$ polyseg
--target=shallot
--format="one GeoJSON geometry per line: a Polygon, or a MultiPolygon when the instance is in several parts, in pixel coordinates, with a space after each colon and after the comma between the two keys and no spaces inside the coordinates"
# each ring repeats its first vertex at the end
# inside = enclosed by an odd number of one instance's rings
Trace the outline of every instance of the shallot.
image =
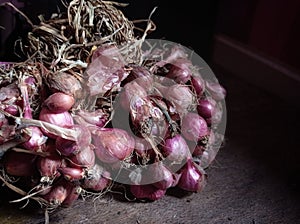
{"type": "Polygon", "coordinates": [[[188,159],[186,163],[180,172],[181,176],[177,185],[179,187],[187,191],[198,192],[202,190],[206,183],[206,175],[204,170],[199,166],[192,161],[192,159],[188,159]]]}
{"type": "Polygon", "coordinates": [[[134,149],[134,138],[129,135],[125,130],[114,128],[113,129],[107,128],[97,129],[92,131],[92,135],[93,143],[95,146],[95,152],[98,159],[106,163],[113,163],[121,161],[130,156],[134,149]]]}

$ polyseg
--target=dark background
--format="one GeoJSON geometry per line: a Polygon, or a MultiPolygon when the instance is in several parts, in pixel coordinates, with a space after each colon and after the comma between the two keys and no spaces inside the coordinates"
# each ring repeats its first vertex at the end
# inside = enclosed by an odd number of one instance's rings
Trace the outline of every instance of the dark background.
{"type": "MultiPolygon", "coordinates": [[[[227,115],[226,144],[220,151],[215,162],[208,171],[209,179],[208,186],[204,192],[184,198],[169,196],[157,202],[148,204],[129,204],[116,201],[110,202],[109,206],[100,207],[98,212],[93,212],[93,205],[84,203],[80,201],[72,208],[60,211],[53,215],[53,220],[63,223],[72,223],[74,216],[78,222],[94,223],[100,220],[118,223],[235,223],[287,223],[291,224],[299,223],[300,217],[299,197],[300,165],[299,117],[300,113],[299,102],[290,102],[279,96],[288,90],[288,86],[278,90],[279,95],[271,93],[264,87],[253,82],[245,81],[242,76],[215,64],[214,56],[215,37],[219,35],[227,37],[269,60],[274,61],[273,66],[282,65],[293,71],[296,76],[300,77],[299,67],[300,49],[299,43],[300,35],[300,1],[294,0],[281,0],[277,1],[267,0],[221,0],[199,1],[182,1],[178,2],[151,0],[138,0],[134,1],[122,1],[130,4],[123,9],[124,14],[131,19],[144,19],[148,17],[153,9],[158,6],[152,18],[158,29],[147,37],[152,38],[161,38],[179,43],[192,49],[206,61],[213,70],[220,82],[226,89],[228,94],[226,98],[227,115]]],[[[43,13],[48,17],[51,12],[56,10],[58,1],[35,0],[37,1],[27,1],[28,5],[26,9],[32,19],[38,14],[43,13]]],[[[4,205],[0,203],[0,220],[7,220],[16,214],[15,220],[23,219],[24,223],[40,223],[43,217],[24,216],[23,212],[17,212],[13,209],[3,210],[4,205]]],[[[11,52],[13,40],[21,34],[20,29],[16,29],[1,47],[1,60],[12,60],[16,57],[11,52]]],[[[275,86],[275,78],[266,81],[268,86],[275,86]]],[[[7,20],[1,12],[0,17],[0,24],[7,20]]],[[[21,21],[16,20],[16,27],[22,27],[21,21]]],[[[247,71],[249,67],[241,67],[240,72],[247,71]]],[[[263,77],[264,73],[258,74],[263,77]]]]}
{"type": "MultiPolygon", "coordinates": [[[[207,61],[211,55],[212,37],[215,26],[217,9],[216,11],[218,1],[214,0],[208,1],[204,1],[200,4],[200,8],[196,6],[192,1],[185,3],[171,3],[167,1],[150,0],[128,1],[118,1],[121,2],[128,3],[128,6],[121,9],[128,18],[133,20],[138,19],[147,19],[154,8],[158,8],[152,16],[152,19],[157,26],[157,30],[150,35],[149,38],[164,38],[164,39],[179,43],[194,50],[207,61]]],[[[60,4],[59,0],[32,0],[28,1],[25,1],[25,8],[22,9],[30,18],[33,22],[38,23],[37,15],[42,14],[47,18],[51,15],[51,12],[55,12],[60,4]]],[[[5,60],[15,59],[14,55],[11,54],[11,49],[15,40],[20,36],[24,35],[21,31],[21,27],[26,26],[26,22],[20,19],[20,17],[16,15],[15,28],[7,40],[3,40],[5,31],[0,31],[2,34],[2,41],[4,44],[1,49],[2,55],[0,59],[5,60]],[[4,56],[3,49],[6,48],[5,54],[4,56]]],[[[7,15],[2,17],[0,24],[8,20],[7,15]]]]}

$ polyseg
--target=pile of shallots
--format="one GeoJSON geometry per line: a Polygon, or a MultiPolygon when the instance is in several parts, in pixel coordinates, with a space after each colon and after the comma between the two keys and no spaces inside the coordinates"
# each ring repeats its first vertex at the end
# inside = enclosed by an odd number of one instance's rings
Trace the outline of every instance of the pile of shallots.
{"type": "MultiPolygon", "coordinates": [[[[57,65],[60,58],[53,58],[53,63],[43,63],[37,55],[22,63],[1,63],[0,68],[0,178],[4,185],[21,196],[15,202],[21,202],[30,199],[37,201],[48,210],[63,206],[69,206],[81,196],[91,195],[99,197],[121,186],[127,196],[141,200],[156,200],[162,198],[170,188],[177,188],[189,192],[200,192],[206,183],[207,174],[205,170],[214,161],[223,139],[223,133],[218,129],[220,125],[224,125],[224,100],[226,92],[216,79],[204,79],[199,66],[194,64],[187,52],[182,46],[175,44],[156,49],[142,50],[139,45],[143,39],[139,39],[129,47],[120,46],[112,42],[105,42],[93,47],[85,62],[76,61],[76,56],[68,55],[71,59],[64,62],[77,62],[67,68],[52,67],[57,65]],[[128,50],[137,50],[141,60],[135,61],[127,58],[128,50]]],[[[71,48],[72,44],[66,42],[62,45],[71,48]]]]}

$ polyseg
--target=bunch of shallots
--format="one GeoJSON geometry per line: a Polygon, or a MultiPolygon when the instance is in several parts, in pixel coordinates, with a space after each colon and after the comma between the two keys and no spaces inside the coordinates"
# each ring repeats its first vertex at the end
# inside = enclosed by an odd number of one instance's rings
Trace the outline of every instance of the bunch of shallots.
{"type": "MultiPolygon", "coordinates": [[[[91,27],[82,25],[82,29],[73,22],[70,30],[63,30],[63,35],[72,36],[71,32],[77,32],[76,44],[52,32],[43,34],[52,23],[57,27],[64,19],[59,18],[49,21],[44,21],[31,35],[29,50],[30,58],[22,63],[3,63],[0,68],[0,155],[1,181],[10,189],[21,195],[15,202],[31,199],[36,200],[48,210],[62,206],[69,206],[81,195],[90,195],[101,196],[115,187],[123,186],[128,190],[127,194],[137,199],[154,200],[162,198],[170,188],[177,188],[189,192],[200,192],[206,183],[207,174],[205,170],[214,160],[223,140],[222,125],[224,125],[224,99],[227,91],[214,79],[204,78],[200,67],[194,63],[187,50],[177,44],[163,44],[156,49],[152,43],[150,49],[142,49],[142,43],[146,42],[144,36],[133,41],[133,29],[130,33],[130,44],[126,39],[121,44],[113,41],[114,33],[109,32],[108,37],[92,36],[100,33],[88,33],[88,38],[94,41],[91,45],[80,42],[85,29],[92,32],[91,27]],[[55,44],[44,54],[39,46],[44,46],[52,35],[58,39],[59,50],[55,44]],[[33,39],[33,35],[41,35],[39,40],[33,39]],[[39,49],[38,54],[32,54],[35,48],[39,49]],[[138,55],[137,60],[131,55],[138,55]],[[43,57],[48,59],[44,64],[43,57]]],[[[73,19],[80,13],[87,13],[73,0],[68,9],[68,19],[73,19]]],[[[80,23],[89,22],[90,14],[84,14],[80,23]]],[[[112,3],[99,1],[112,11],[112,3]]]]}

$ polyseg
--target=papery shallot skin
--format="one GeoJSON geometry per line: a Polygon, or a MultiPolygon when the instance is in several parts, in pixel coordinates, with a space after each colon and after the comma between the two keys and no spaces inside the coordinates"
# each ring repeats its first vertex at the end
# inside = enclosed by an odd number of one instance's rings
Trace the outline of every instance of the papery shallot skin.
{"type": "Polygon", "coordinates": [[[64,127],[69,128],[75,131],[76,131],[77,135],[76,137],[76,141],[68,140],[61,137],[57,137],[56,140],[56,147],[57,151],[59,151],[61,155],[66,156],[70,156],[75,155],[79,153],[90,146],[91,142],[91,134],[89,130],[86,126],[82,125],[78,125],[76,124],[71,126],[66,126],[64,127]]]}
{"type": "Polygon", "coordinates": [[[51,91],[52,93],[61,92],[72,96],[77,99],[81,97],[82,95],[83,90],[81,82],[74,76],[70,74],[63,72],[59,72],[57,73],[51,73],[47,75],[46,80],[47,85],[51,91]]]}
{"type": "Polygon", "coordinates": [[[103,110],[100,109],[93,111],[79,110],[77,113],[77,115],[81,117],[83,120],[89,124],[98,126],[99,127],[104,127],[107,122],[108,122],[109,118],[109,114],[104,112],[103,110]]]}
{"type": "Polygon", "coordinates": [[[102,95],[110,91],[115,88],[120,88],[121,82],[128,76],[128,72],[124,68],[125,64],[126,64],[124,59],[120,53],[118,48],[113,45],[105,45],[101,46],[93,53],[92,60],[85,72],[85,77],[87,82],[86,87],[90,96],[102,95]]]}

